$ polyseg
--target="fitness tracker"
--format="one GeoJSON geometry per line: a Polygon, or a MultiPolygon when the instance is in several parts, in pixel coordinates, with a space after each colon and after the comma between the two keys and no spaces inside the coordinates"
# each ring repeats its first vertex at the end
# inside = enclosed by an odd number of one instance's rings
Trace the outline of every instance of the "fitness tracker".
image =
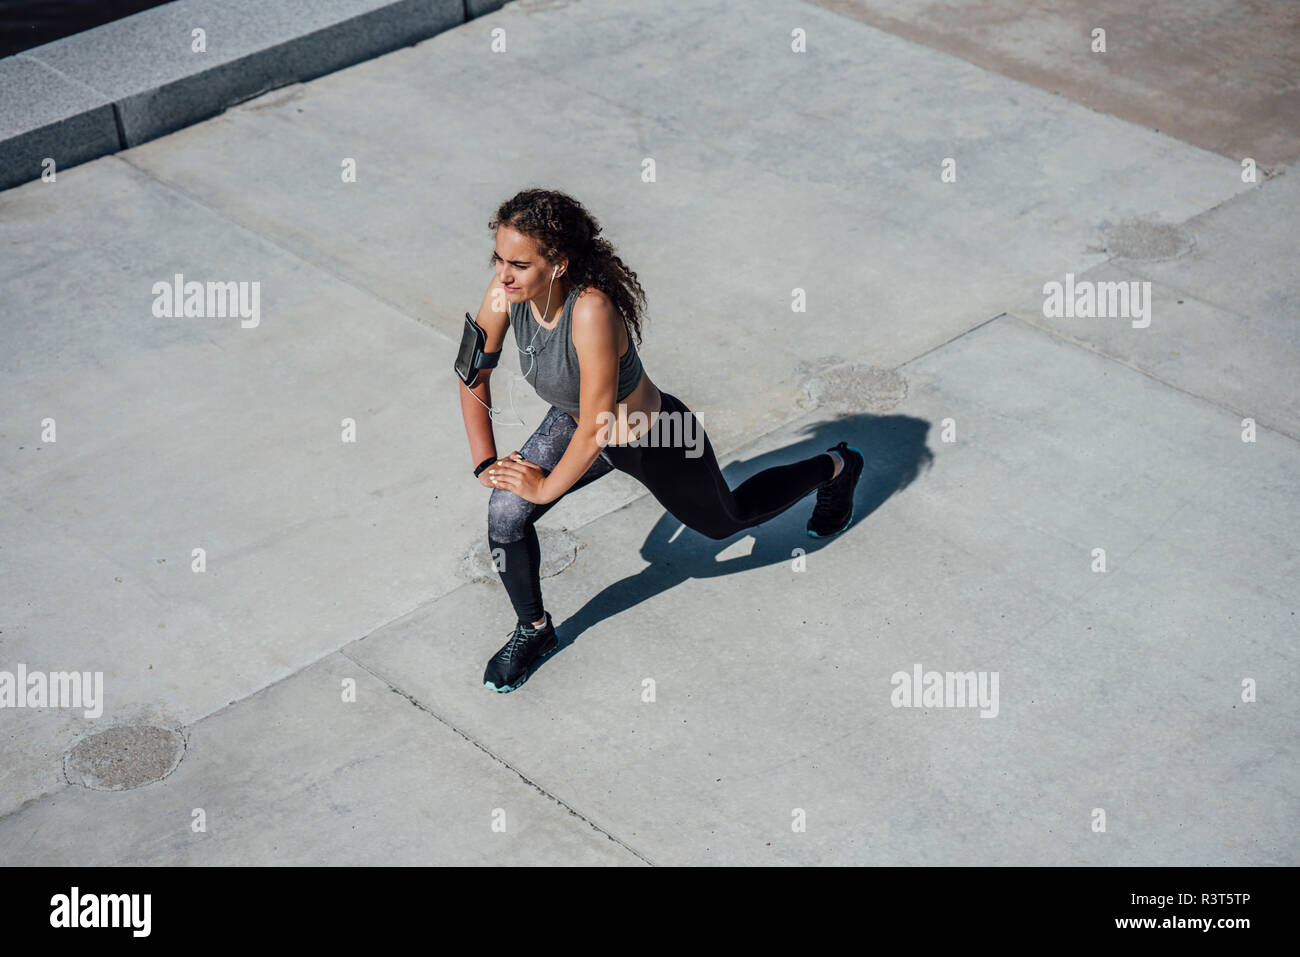
{"type": "Polygon", "coordinates": [[[474,470],[474,474],[477,478],[482,472],[482,471],[497,461],[497,456],[491,456],[478,465],[474,470]]]}

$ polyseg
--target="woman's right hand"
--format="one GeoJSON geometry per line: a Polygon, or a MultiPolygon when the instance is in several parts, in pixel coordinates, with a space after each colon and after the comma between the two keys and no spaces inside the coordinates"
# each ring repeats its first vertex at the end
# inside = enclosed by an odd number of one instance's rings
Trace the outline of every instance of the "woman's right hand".
{"type": "Polygon", "coordinates": [[[495,489],[499,487],[492,481],[494,476],[489,474],[495,467],[496,463],[505,458],[513,457],[518,460],[522,460],[522,456],[516,449],[505,456],[498,457],[496,461],[477,476],[481,484],[488,488],[495,489]]]}

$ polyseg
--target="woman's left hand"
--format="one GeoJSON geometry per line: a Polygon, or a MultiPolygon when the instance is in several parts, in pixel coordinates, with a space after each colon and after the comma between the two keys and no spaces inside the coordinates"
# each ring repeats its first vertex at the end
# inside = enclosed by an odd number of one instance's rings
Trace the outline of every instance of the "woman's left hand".
{"type": "Polygon", "coordinates": [[[545,473],[537,464],[524,460],[518,451],[512,451],[508,456],[489,467],[488,471],[494,487],[505,489],[534,504],[548,504],[544,489],[545,473]]]}

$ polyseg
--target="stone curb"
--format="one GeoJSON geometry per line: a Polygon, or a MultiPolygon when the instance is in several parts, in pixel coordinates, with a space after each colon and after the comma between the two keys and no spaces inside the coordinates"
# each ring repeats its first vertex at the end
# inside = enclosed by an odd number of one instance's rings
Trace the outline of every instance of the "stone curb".
{"type": "Polygon", "coordinates": [[[221,113],[229,107],[276,88],[314,78],[424,40],[503,6],[504,0],[262,0],[179,0],[1,59],[0,62],[0,191],[40,178],[47,157],[63,169],[140,144],[221,113]],[[193,31],[203,29],[207,52],[192,52],[193,31]]]}

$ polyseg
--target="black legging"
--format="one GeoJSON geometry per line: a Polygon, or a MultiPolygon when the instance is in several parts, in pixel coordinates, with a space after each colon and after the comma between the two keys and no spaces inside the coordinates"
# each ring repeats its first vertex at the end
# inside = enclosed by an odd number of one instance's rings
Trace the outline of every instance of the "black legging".
{"type": "MultiPolygon", "coordinates": [[[[777,516],[832,478],[836,464],[825,453],[790,464],[770,467],[746,479],[734,490],[728,486],[703,427],[681,400],[663,390],[660,416],[653,427],[634,444],[606,446],[589,469],[565,494],[575,491],[617,468],[639,480],[666,510],[685,526],[718,541],[777,516]]],[[[520,622],[533,623],[544,616],[540,585],[540,548],[534,523],[561,499],[542,505],[532,503],[505,489],[494,489],[489,502],[489,542],[503,582],[520,622]]],[[[569,414],[553,405],[539,427],[518,451],[549,474],[562,457],[577,424],[569,414]]]]}

